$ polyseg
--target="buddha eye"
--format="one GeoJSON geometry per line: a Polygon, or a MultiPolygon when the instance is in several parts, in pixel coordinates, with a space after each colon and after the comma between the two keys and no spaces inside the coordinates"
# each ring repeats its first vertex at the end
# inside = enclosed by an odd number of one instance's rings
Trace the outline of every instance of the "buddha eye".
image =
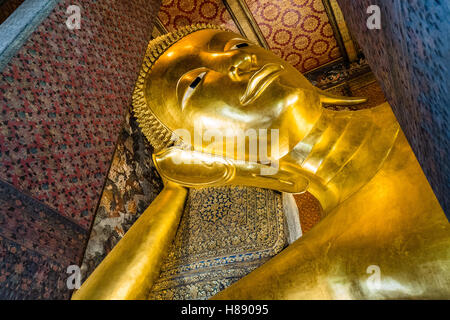
{"type": "Polygon", "coordinates": [[[189,86],[189,88],[194,89],[195,89],[198,84],[199,84],[206,73],[207,72],[201,72],[203,73],[199,74],[189,86]]]}
{"type": "Polygon", "coordinates": [[[243,43],[239,43],[235,45],[234,45],[229,49],[232,50],[233,50],[249,46],[249,44],[244,42],[243,43]]]}
{"type": "Polygon", "coordinates": [[[183,110],[186,103],[186,102],[190,97],[193,93],[198,85],[199,85],[203,78],[206,74],[206,70],[205,72],[200,73],[190,84],[187,88],[183,97],[182,102],[182,108],[183,110]]]}

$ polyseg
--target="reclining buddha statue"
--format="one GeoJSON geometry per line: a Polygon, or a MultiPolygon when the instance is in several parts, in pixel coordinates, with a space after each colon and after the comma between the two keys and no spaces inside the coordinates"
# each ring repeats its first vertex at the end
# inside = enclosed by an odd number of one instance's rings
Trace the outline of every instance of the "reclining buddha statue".
{"type": "Polygon", "coordinates": [[[290,193],[310,192],[321,204],[325,216],[315,227],[267,262],[216,295],[216,299],[347,299],[450,298],[450,226],[388,104],[355,111],[330,109],[328,105],[355,105],[364,102],[364,98],[334,96],[315,87],[292,66],[272,53],[233,33],[216,26],[201,24],[186,27],[150,41],[133,96],[133,108],[143,133],[155,149],[153,161],[164,182],[164,189],[74,295],[72,299],[147,299],[178,227],[188,189],[229,185],[255,186],[290,193]]]}

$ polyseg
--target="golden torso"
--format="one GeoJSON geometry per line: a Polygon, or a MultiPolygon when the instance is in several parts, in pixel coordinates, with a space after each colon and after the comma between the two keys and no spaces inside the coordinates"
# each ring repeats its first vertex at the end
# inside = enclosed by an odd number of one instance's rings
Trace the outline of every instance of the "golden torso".
{"type": "Polygon", "coordinates": [[[448,299],[450,293],[450,226],[423,173],[404,135],[400,132],[387,158],[380,169],[373,178],[358,191],[331,211],[324,219],[309,232],[267,263],[217,295],[217,299],[448,299]],[[374,276],[380,283],[373,282],[374,276]]]}

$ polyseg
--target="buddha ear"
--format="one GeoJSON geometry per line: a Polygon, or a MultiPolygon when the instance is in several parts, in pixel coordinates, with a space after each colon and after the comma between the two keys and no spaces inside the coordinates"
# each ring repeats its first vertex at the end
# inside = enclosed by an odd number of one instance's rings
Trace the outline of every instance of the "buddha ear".
{"type": "Polygon", "coordinates": [[[367,102],[368,98],[357,97],[353,97],[339,96],[328,93],[322,90],[318,89],[318,93],[320,98],[320,102],[323,104],[336,105],[343,105],[348,106],[361,104],[367,102]]]}

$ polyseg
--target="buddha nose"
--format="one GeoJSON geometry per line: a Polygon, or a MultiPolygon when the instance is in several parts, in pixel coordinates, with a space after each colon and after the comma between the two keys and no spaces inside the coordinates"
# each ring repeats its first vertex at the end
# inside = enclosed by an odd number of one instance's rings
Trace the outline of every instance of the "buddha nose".
{"type": "Polygon", "coordinates": [[[235,81],[240,81],[244,75],[249,73],[250,71],[254,70],[257,63],[256,55],[244,52],[240,51],[242,52],[238,52],[231,57],[231,64],[228,70],[228,74],[231,79],[235,81]]]}

